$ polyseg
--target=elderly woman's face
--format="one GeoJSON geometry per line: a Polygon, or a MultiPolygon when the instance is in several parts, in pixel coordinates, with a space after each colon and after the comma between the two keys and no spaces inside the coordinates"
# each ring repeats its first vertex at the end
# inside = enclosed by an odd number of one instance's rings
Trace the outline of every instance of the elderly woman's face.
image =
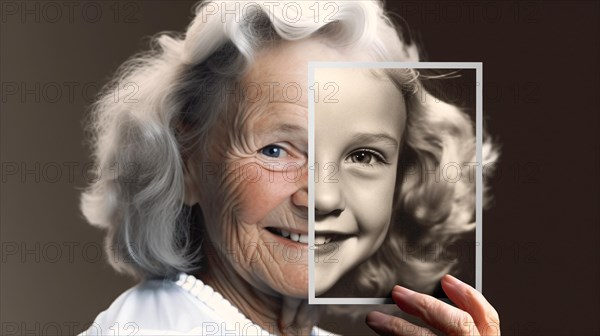
{"type": "Polygon", "coordinates": [[[285,43],[259,54],[238,90],[246,94],[246,106],[235,115],[225,116],[213,130],[210,150],[203,159],[203,181],[200,187],[202,209],[207,221],[206,228],[213,242],[224,254],[235,271],[255,287],[267,293],[279,293],[289,296],[306,298],[308,290],[308,211],[307,154],[308,150],[307,67],[309,60],[340,60],[345,58],[341,53],[319,42],[309,41],[285,43]],[[210,174],[206,166],[224,164],[224,174],[210,174]]]}
{"type": "MultiPolygon", "coordinates": [[[[315,290],[317,295],[329,289],[346,273],[375,253],[385,238],[391,217],[400,145],[406,117],[404,100],[398,89],[383,75],[376,76],[365,69],[317,69],[314,80],[318,83],[336,83],[335,103],[324,99],[315,104],[315,163],[321,166],[315,193],[315,210],[316,214],[315,233],[316,247],[315,290]]],[[[326,97],[326,91],[318,96],[326,97]]]]}

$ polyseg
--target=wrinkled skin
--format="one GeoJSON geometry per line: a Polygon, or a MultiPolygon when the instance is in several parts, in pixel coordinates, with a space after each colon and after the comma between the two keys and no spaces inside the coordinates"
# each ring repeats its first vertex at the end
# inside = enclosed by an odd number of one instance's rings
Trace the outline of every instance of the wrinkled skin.
{"type": "Polygon", "coordinates": [[[247,107],[234,115],[224,115],[212,130],[210,150],[188,162],[186,184],[189,191],[187,204],[199,203],[205,216],[206,230],[217,253],[209,253],[206,257],[208,264],[198,276],[219,291],[248,317],[270,332],[293,334],[307,334],[317,320],[317,307],[307,305],[308,281],[308,245],[283,239],[265,228],[272,227],[302,234],[308,234],[308,183],[307,179],[308,133],[308,105],[307,66],[309,61],[352,60],[315,39],[292,43],[284,42],[272,49],[267,49],[257,56],[253,65],[240,86],[248,91],[247,107]],[[208,173],[206,167],[226,166],[225,173],[208,173]],[[256,84],[262,88],[262,94],[256,94],[256,84]],[[296,95],[299,86],[301,96],[296,95]]]}

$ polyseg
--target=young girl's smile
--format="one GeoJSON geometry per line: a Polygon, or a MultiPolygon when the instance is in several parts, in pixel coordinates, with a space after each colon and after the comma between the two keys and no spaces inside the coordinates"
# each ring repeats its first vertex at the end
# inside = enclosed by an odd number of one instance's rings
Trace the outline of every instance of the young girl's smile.
{"type": "MultiPolygon", "coordinates": [[[[373,255],[382,244],[390,224],[400,148],[406,117],[405,101],[399,89],[384,76],[378,76],[366,69],[316,69],[315,81],[319,83],[334,83],[339,91],[328,100],[315,102],[315,166],[320,170],[315,186],[315,204],[316,280],[316,295],[321,294],[329,289],[346,273],[373,255]]],[[[327,93],[323,91],[320,96],[324,97],[327,93]]]]}

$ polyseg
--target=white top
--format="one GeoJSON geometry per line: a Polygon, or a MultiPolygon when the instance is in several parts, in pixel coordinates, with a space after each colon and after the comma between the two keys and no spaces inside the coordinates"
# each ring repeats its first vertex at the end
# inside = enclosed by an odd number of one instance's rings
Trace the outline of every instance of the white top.
{"type": "MultiPolygon", "coordinates": [[[[84,331],[80,335],[214,335],[272,335],[270,333],[248,319],[234,306],[211,287],[192,276],[181,273],[177,281],[163,280],[150,280],[143,282],[120,295],[109,308],[98,315],[88,330],[84,331]]],[[[316,327],[311,331],[311,336],[336,335],[316,327]]]]}

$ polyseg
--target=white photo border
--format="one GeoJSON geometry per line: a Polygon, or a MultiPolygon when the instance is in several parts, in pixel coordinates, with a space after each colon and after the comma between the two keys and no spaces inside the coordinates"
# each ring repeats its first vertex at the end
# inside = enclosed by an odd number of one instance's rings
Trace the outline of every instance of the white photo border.
{"type": "MultiPolygon", "coordinates": [[[[482,205],[483,197],[482,152],[483,120],[482,115],[483,99],[483,62],[477,62],[309,62],[308,67],[308,128],[309,134],[308,143],[309,147],[308,156],[308,163],[309,167],[308,176],[309,185],[308,190],[308,204],[309,226],[308,245],[313,247],[315,242],[315,184],[314,175],[315,159],[314,155],[315,151],[315,95],[314,90],[315,86],[315,69],[320,68],[406,68],[429,69],[474,69],[476,73],[476,118],[475,122],[476,128],[476,184],[476,212],[475,271],[475,288],[482,293],[482,205]]],[[[378,304],[393,303],[389,298],[318,298],[315,294],[315,252],[314,248],[309,249],[309,304],[333,304],[337,305],[352,304],[378,304]]]]}

